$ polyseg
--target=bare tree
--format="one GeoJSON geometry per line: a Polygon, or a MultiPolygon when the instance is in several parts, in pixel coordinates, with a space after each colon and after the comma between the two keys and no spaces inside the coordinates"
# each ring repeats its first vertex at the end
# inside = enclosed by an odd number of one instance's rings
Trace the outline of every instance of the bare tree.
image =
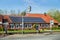
{"type": "Polygon", "coordinates": [[[6,11],[5,9],[4,14],[7,15],[8,13],[7,9],[6,11]]]}
{"type": "Polygon", "coordinates": [[[10,10],[10,15],[15,16],[16,16],[16,14],[15,10],[10,10]]]}
{"type": "Polygon", "coordinates": [[[21,16],[20,11],[21,10],[18,10],[18,14],[16,15],[21,16]]]}
{"type": "Polygon", "coordinates": [[[0,9],[0,14],[3,15],[4,13],[4,11],[0,9]]]}

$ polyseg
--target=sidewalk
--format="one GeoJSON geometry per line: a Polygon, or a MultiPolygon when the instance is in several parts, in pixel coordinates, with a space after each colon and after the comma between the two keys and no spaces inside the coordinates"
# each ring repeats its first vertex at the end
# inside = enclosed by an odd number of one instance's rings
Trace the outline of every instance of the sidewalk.
{"type": "MultiPolygon", "coordinates": [[[[34,36],[32,37],[37,36],[42,36],[51,35],[49,32],[47,33],[42,33],[30,34],[17,34],[6,36],[10,38],[13,37],[29,37],[34,36]]],[[[51,34],[55,34],[59,33],[60,35],[60,32],[54,32],[51,34]]]]}
{"type": "Polygon", "coordinates": [[[43,36],[43,34],[13,34],[15,35],[10,35],[6,37],[12,38],[10,37],[25,37],[36,36],[43,36]]]}
{"type": "MultiPolygon", "coordinates": [[[[60,32],[60,30],[52,30],[54,32],[60,32]]],[[[43,30],[49,32],[50,30],[43,30]]]]}
{"type": "MultiPolygon", "coordinates": [[[[13,35],[8,35],[3,38],[12,38],[12,37],[15,38],[15,37],[30,37],[33,36],[34,37],[34,36],[44,36],[44,35],[46,36],[46,35],[50,35],[50,32],[49,32],[50,30],[43,30],[48,32],[43,32],[43,33],[35,33],[35,34],[33,33],[33,34],[13,34],[13,35]]],[[[53,30],[53,33],[51,34],[60,33],[60,30],[57,30],[57,31],[59,31],[59,32],[55,32],[56,30],[53,30]]]]}

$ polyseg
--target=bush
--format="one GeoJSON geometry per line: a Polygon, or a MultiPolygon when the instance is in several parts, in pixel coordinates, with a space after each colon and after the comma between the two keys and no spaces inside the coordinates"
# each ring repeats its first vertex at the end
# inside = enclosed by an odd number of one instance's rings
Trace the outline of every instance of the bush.
{"type": "Polygon", "coordinates": [[[60,27],[57,28],[60,29],[60,27]]]}
{"type": "Polygon", "coordinates": [[[60,28],[60,27],[56,28],[57,27],[53,27],[52,30],[59,30],[60,28]]]}
{"type": "Polygon", "coordinates": [[[3,31],[3,28],[0,27],[0,31],[3,31]]]}
{"type": "Polygon", "coordinates": [[[14,31],[16,29],[8,29],[8,31],[14,31]]]}

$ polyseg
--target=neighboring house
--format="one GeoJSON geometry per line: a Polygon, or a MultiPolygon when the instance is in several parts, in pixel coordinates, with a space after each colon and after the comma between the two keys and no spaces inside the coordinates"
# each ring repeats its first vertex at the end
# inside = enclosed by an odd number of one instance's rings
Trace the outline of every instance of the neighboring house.
{"type": "Polygon", "coordinates": [[[2,15],[0,15],[0,29],[2,26],[2,15]]]}
{"type": "MultiPolygon", "coordinates": [[[[39,28],[45,27],[45,28],[50,26],[50,21],[51,19],[54,20],[54,26],[56,26],[57,28],[58,22],[57,21],[48,15],[46,14],[36,14],[38,13],[34,14],[28,13],[23,17],[24,27],[25,28],[32,28],[34,24],[36,24],[40,27],[39,28]]],[[[6,27],[9,29],[21,29],[22,27],[22,17],[20,16],[15,16],[5,15],[3,16],[4,15],[0,16],[1,17],[0,20],[3,22],[8,22],[10,24],[6,27]]]]}

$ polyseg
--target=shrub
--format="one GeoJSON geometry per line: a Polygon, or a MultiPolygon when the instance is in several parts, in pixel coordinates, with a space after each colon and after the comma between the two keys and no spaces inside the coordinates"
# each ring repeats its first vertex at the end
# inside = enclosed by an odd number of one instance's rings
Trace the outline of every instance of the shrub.
{"type": "Polygon", "coordinates": [[[0,31],[3,31],[3,27],[0,27],[0,31]]]}
{"type": "Polygon", "coordinates": [[[59,30],[60,28],[60,27],[56,28],[57,27],[53,27],[52,30],[59,30]]]}
{"type": "Polygon", "coordinates": [[[60,29],[60,27],[57,28],[60,29]]]}
{"type": "Polygon", "coordinates": [[[14,31],[14,29],[8,29],[8,31],[14,31]]]}

